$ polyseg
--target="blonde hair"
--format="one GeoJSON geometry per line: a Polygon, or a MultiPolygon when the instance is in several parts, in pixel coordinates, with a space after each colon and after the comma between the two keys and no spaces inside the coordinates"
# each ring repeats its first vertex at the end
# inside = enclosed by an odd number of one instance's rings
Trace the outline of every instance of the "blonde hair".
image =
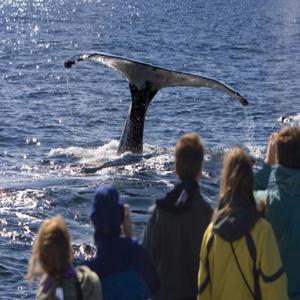
{"type": "Polygon", "coordinates": [[[254,198],[253,194],[254,178],[252,167],[252,162],[250,158],[243,149],[239,147],[235,147],[225,155],[223,162],[223,166],[221,174],[221,184],[219,198],[220,200],[219,205],[219,209],[232,208],[236,206],[249,207],[256,207],[254,198]]]}
{"type": "Polygon", "coordinates": [[[175,149],[175,169],[178,176],[182,179],[186,179],[195,178],[198,174],[202,167],[203,160],[204,154],[204,149],[203,144],[199,136],[195,133],[186,133],[177,141],[175,149]]]}
{"type": "Polygon", "coordinates": [[[32,254],[29,264],[27,276],[28,281],[32,281],[36,276],[40,276],[45,273],[52,277],[55,283],[59,286],[62,282],[62,274],[72,263],[72,251],[70,239],[66,224],[63,218],[59,216],[48,219],[46,219],[41,225],[34,243],[32,254]]]}

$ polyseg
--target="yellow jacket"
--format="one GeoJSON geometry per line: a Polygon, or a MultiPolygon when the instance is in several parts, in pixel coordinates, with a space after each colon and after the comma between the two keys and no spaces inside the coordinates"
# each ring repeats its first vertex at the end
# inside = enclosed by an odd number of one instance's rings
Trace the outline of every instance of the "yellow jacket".
{"type": "MultiPolygon", "coordinates": [[[[199,289],[198,300],[255,300],[249,289],[249,287],[254,294],[254,260],[250,253],[245,236],[233,241],[232,245],[241,269],[240,271],[231,246],[231,242],[222,239],[217,233],[213,233],[213,222],[208,227],[204,235],[201,249],[200,262],[199,279],[198,277],[199,289]],[[249,286],[248,288],[246,283],[242,276],[241,271],[242,271],[249,286]]],[[[278,248],[271,225],[264,219],[260,217],[249,233],[256,249],[256,268],[258,276],[258,283],[261,293],[261,300],[288,300],[286,275],[283,270],[278,248]]]]}

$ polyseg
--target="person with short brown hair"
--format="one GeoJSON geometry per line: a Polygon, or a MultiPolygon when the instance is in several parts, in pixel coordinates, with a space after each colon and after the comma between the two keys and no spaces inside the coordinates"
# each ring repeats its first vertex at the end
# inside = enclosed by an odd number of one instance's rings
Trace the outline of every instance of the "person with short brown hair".
{"type": "Polygon", "coordinates": [[[101,300],[102,296],[101,286],[97,275],[85,266],[81,266],[75,269],[71,266],[73,258],[70,238],[65,221],[62,217],[53,217],[44,221],[40,228],[33,246],[33,252],[29,264],[27,278],[30,282],[36,277],[41,277],[40,285],[37,292],[36,299],[40,300],[55,299],[61,300],[66,299],[79,299],[86,300],[90,299],[101,300]]]}
{"type": "Polygon", "coordinates": [[[277,158],[278,164],[288,168],[295,169],[300,169],[300,129],[297,127],[286,127],[281,130],[278,134],[276,139],[277,145],[277,158]]]}
{"type": "Polygon", "coordinates": [[[199,261],[199,255],[203,234],[210,221],[212,213],[212,209],[208,203],[204,200],[201,194],[198,182],[202,174],[202,166],[204,153],[204,149],[202,141],[196,133],[187,133],[177,141],[175,151],[175,171],[181,182],[176,185],[172,191],[168,192],[166,196],[156,201],[155,207],[144,232],[144,245],[152,257],[159,274],[161,285],[160,289],[153,299],[174,300],[193,300],[197,298],[197,280],[199,261]]]}
{"type": "Polygon", "coordinates": [[[300,300],[300,278],[299,274],[300,266],[300,203],[300,128],[295,126],[281,129],[278,133],[273,133],[269,138],[266,157],[262,169],[258,171],[255,177],[255,194],[258,204],[264,203],[266,217],[272,225],[279,246],[279,250],[288,279],[288,293],[291,300],[300,300]],[[269,180],[272,168],[274,166],[275,183],[272,183],[269,187],[269,180]]]}
{"type": "Polygon", "coordinates": [[[204,147],[199,137],[196,133],[188,133],[184,135],[177,141],[175,149],[175,170],[180,179],[191,178],[197,178],[199,175],[199,171],[201,172],[204,155],[204,147]]]}

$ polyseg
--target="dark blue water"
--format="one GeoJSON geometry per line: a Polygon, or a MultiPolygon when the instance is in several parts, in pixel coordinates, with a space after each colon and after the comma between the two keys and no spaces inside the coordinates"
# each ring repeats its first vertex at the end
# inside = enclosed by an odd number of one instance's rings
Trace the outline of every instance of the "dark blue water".
{"type": "Polygon", "coordinates": [[[201,189],[207,199],[213,202],[218,192],[219,174],[222,154],[233,145],[243,145],[255,158],[262,159],[267,136],[279,126],[277,119],[282,115],[300,112],[300,4],[298,0],[273,1],[245,0],[152,1],[106,0],[3,0],[0,4],[0,221],[0,299],[33,298],[35,285],[31,289],[24,279],[33,241],[41,221],[47,217],[60,214],[66,218],[72,235],[75,256],[83,258],[89,254],[85,245],[92,244],[92,229],[89,222],[90,205],[95,187],[104,183],[114,183],[131,207],[135,233],[140,237],[147,218],[147,210],[154,200],[172,187],[176,179],[173,173],[173,148],[178,137],[188,131],[196,131],[203,139],[207,152],[201,189]],[[88,51],[106,52],[177,70],[213,77],[231,85],[251,102],[247,110],[242,109],[238,103],[219,92],[205,89],[177,88],[161,90],[150,107],[145,126],[145,150],[143,156],[124,155],[118,158],[116,152],[122,128],[130,102],[130,97],[127,82],[111,69],[92,63],[82,63],[67,73],[63,67],[64,60],[78,53],[88,51]],[[87,169],[104,166],[95,173],[87,173],[87,169]]]}

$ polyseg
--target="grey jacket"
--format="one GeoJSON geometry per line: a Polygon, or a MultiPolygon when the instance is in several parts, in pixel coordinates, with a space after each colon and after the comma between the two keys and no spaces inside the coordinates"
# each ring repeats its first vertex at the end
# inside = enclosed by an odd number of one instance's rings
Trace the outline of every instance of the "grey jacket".
{"type": "MultiPolygon", "coordinates": [[[[98,277],[96,273],[92,272],[88,267],[84,266],[80,266],[76,268],[76,273],[80,286],[82,292],[83,300],[103,300],[102,296],[101,285],[98,277]]],[[[63,295],[63,300],[76,300],[77,298],[76,287],[75,282],[75,278],[65,279],[62,285],[63,295]]],[[[41,283],[37,291],[36,300],[49,300],[55,299],[56,289],[55,285],[51,285],[47,291],[43,291],[44,287],[44,283],[47,278],[42,278],[41,283]]]]}
{"type": "Polygon", "coordinates": [[[197,281],[199,266],[199,258],[202,239],[204,233],[211,219],[212,210],[209,204],[204,201],[198,188],[192,197],[188,208],[183,212],[179,214],[162,209],[156,205],[147,225],[144,234],[144,239],[143,244],[149,252],[152,257],[160,277],[161,287],[159,291],[153,299],[175,300],[184,299],[196,299],[197,295],[197,281]]]}

